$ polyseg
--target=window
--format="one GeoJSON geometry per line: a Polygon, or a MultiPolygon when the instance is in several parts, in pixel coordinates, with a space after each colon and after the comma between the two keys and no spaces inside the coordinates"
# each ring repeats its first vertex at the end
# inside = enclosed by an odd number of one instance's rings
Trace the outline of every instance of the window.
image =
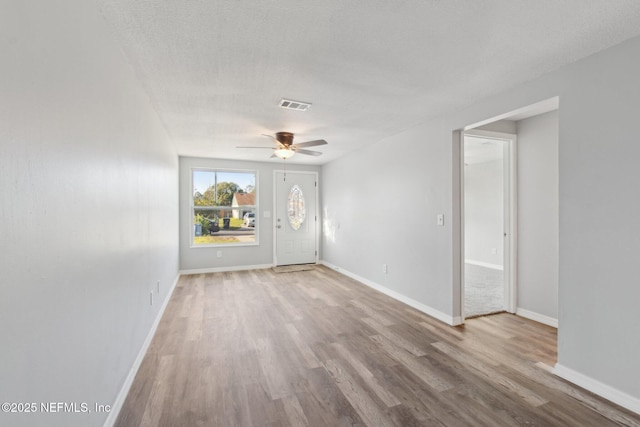
{"type": "Polygon", "coordinates": [[[192,246],[244,245],[257,243],[256,232],[258,226],[256,172],[252,171],[235,171],[203,169],[192,169],[192,187],[191,208],[193,216],[192,246]]]}

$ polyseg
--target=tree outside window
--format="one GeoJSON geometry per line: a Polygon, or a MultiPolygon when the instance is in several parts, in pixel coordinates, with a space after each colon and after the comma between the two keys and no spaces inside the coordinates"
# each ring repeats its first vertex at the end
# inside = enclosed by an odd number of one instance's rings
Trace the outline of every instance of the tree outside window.
{"type": "Polygon", "coordinates": [[[203,169],[193,169],[192,174],[192,189],[191,206],[193,217],[192,246],[199,246],[238,245],[257,243],[257,200],[256,171],[238,171],[203,169]]]}

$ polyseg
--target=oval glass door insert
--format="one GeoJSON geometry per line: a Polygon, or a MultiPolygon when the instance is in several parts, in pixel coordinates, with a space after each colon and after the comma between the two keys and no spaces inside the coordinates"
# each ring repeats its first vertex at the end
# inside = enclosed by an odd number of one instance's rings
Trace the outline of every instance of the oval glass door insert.
{"type": "Polygon", "coordinates": [[[304,221],[306,217],[305,199],[302,190],[298,185],[294,185],[291,189],[288,198],[288,216],[289,222],[291,226],[294,230],[298,230],[304,221]]]}

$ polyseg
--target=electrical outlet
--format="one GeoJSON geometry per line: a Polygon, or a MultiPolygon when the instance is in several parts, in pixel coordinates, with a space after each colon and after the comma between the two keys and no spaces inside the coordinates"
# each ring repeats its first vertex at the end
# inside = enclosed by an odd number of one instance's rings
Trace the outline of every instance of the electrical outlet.
{"type": "Polygon", "coordinates": [[[388,271],[387,264],[383,264],[382,267],[382,272],[385,274],[387,274],[388,271]]]}
{"type": "Polygon", "coordinates": [[[222,258],[223,254],[221,250],[218,250],[217,253],[217,258],[222,258]]]}
{"type": "Polygon", "coordinates": [[[497,255],[497,248],[493,248],[492,247],[491,252],[493,255],[497,255]]]}

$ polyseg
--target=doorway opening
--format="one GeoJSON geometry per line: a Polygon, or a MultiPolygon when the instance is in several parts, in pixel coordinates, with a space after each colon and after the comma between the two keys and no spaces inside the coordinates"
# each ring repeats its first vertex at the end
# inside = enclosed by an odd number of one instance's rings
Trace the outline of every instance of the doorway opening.
{"type": "MultiPolygon", "coordinates": [[[[453,155],[453,192],[452,229],[453,257],[452,270],[453,294],[453,325],[465,324],[465,318],[477,316],[465,303],[465,281],[475,274],[485,281],[502,279],[504,294],[503,310],[558,328],[559,201],[559,97],[554,97],[477,122],[452,131],[453,155]],[[474,252],[474,243],[467,240],[466,234],[474,235],[473,224],[465,224],[465,208],[473,209],[474,200],[464,196],[466,191],[475,191],[465,187],[465,180],[472,185],[478,185],[478,173],[474,175],[473,164],[479,162],[469,158],[474,141],[488,149],[491,145],[496,152],[502,145],[503,215],[502,254],[495,232],[491,240],[483,241],[482,252],[474,252]],[[498,278],[482,278],[482,274],[497,274],[498,278]],[[470,271],[476,267],[487,267],[487,270],[470,271]]],[[[486,202],[491,197],[480,193],[481,201],[486,202]]],[[[500,308],[491,306],[487,313],[500,308]]],[[[486,226],[478,231],[488,231],[486,226]]],[[[501,175],[494,170],[494,177],[501,175]]]]}
{"type": "Polygon", "coordinates": [[[514,312],[509,299],[514,294],[513,287],[515,285],[508,274],[511,268],[509,248],[513,246],[510,225],[514,215],[511,211],[512,189],[516,189],[511,172],[515,166],[511,164],[510,152],[514,150],[515,135],[483,131],[469,131],[464,133],[462,147],[464,163],[462,174],[463,211],[464,259],[463,290],[464,302],[463,317],[468,318],[508,311],[514,312]]]}

